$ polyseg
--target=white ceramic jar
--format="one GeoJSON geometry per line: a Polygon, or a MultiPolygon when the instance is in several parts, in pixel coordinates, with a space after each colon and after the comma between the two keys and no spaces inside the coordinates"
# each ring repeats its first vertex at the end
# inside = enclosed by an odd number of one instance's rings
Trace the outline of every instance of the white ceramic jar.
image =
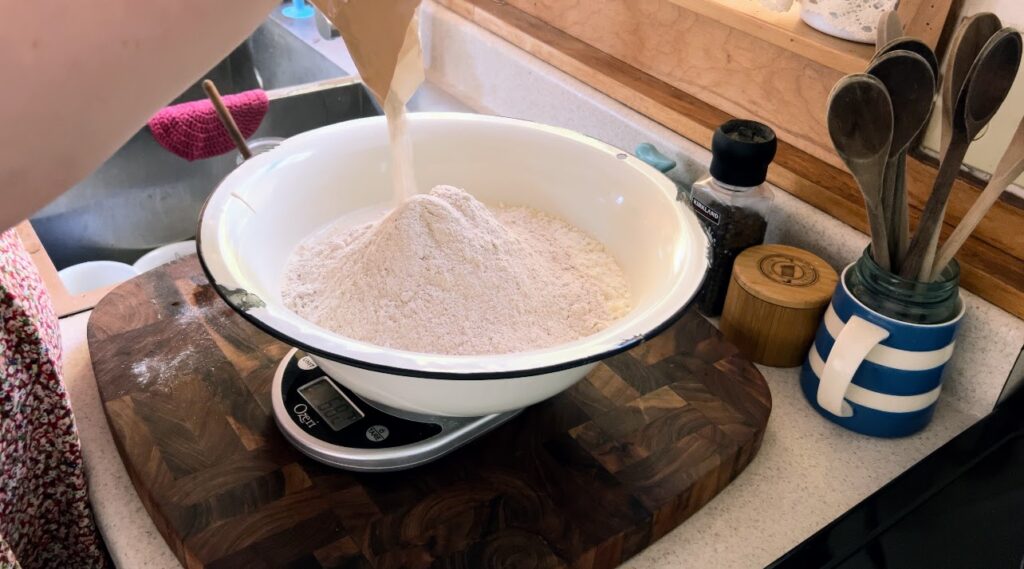
{"type": "Polygon", "coordinates": [[[801,0],[801,18],[810,26],[824,33],[843,39],[870,44],[875,43],[877,24],[881,14],[896,8],[899,0],[801,0]]]}

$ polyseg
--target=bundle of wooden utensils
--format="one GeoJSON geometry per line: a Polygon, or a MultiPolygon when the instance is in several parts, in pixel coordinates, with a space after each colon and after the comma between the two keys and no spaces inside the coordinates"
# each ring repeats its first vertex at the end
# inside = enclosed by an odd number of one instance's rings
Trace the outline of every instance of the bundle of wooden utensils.
{"type": "Polygon", "coordinates": [[[935,281],[1003,191],[1024,171],[1024,120],[1019,126],[985,189],[940,249],[938,241],[948,198],[971,141],[978,137],[1006,99],[1023,57],[1021,33],[1004,27],[995,14],[981,13],[964,20],[952,38],[939,82],[939,65],[931,48],[919,40],[903,36],[900,23],[894,12],[885,14],[878,25],[878,50],[865,73],[846,76],[835,85],[828,102],[827,121],[833,145],[856,179],[865,200],[871,235],[871,254],[877,265],[905,279],[927,282],[935,281]],[[913,238],[909,233],[905,167],[907,151],[929,119],[937,90],[942,92],[942,123],[939,170],[913,238]]]}

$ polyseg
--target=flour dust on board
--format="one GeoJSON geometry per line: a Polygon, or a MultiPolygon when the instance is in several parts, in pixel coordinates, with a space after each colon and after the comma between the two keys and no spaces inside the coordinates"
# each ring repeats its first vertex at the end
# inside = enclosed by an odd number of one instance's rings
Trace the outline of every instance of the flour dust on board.
{"type": "Polygon", "coordinates": [[[399,204],[417,192],[413,167],[412,147],[407,130],[406,104],[424,79],[424,73],[418,29],[417,10],[421,0],[311,0],[314,4],[340,32],[364,83],[384,110],[388,126],[391,155],[391,175],[394,201],[399,204]]]}

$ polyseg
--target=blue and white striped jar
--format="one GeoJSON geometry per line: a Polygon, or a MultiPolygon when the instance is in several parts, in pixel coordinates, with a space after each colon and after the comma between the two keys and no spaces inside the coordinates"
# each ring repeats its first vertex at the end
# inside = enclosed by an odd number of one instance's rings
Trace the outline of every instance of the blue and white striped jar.
{"type": "Polygon", "coordinates": [[[851,265],[843,273],[801,372],[801,387],[807,400],[820,414],[837,424],[856,432],[879,437],[897,437],[910,435],[924,428],[930,421],[940,392],[944,367],[953,352],[956,333],[964,312],[962,305],[955,319],[939,324],[926,325],[903,322],[878,313],[857,300],[847,288],[846,277],[851,265]]]}

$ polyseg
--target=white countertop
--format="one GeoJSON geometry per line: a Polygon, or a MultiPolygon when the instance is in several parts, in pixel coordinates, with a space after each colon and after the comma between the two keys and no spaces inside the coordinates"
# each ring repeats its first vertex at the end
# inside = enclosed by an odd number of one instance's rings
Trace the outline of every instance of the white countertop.
{"type": "Polygon", "coordinates": [[[85,312],[60,320],[64,358],[64,379],[80,435],[90,495],[97,523],[116,566],[121,569],[178,569],[182,567],[154,525],[138,496],[117,450],[100,400],[87,343],[86,326],[91,312],[85,312]]]}
{"type": "MultiPolygon", "coordinates": [[[[773,408],[760,453],[738,479],[686,522],[625,564],[625,568],[714,567],[721,569],[763,567],[806,538],[977,420],[940,400],[934,421],[925,431],[912,437],[895,440],[875,439],[848,432],[823,419],[808,406],[799,390],[796,369],[761,368],[772,392],[773,408]]],[[[149,518],[130,481],[115,446],[98,396],[86,339],[87,312],[61,320],[65,359],[65,380],[81,435],[90,492],[98,523],[115,563],[122,569],[177,569],[181,567],[149,518]]]]}

